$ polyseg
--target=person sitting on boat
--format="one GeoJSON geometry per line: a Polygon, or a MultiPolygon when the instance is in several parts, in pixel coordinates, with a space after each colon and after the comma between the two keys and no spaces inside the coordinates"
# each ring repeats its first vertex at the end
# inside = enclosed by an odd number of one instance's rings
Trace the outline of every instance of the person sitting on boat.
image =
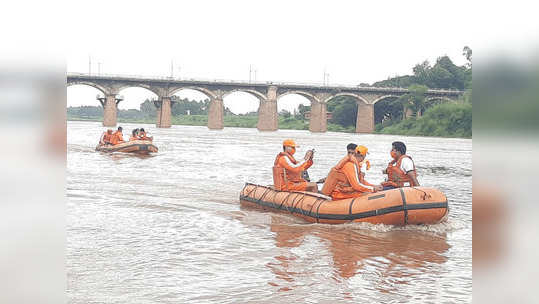
{"type": "Polygon", "coordinates": [[[114,145],[125,142],[124,141],[123,138],[122,130],[124,129],[120,126],[119,126],[116,132],[113,133],[111,140],[111,144],[114,145]]]}
{"type": "Polygon", "coordinates": [[[153,137],[149,137],[144,129],[145,128],[140,128],[138,135],[138,138],[141,140],[147,140],[152,141],[153,139],[153,137]]]}
{"type": "Polygon", "coordinates": [[[139,129],[137,128],[132,130],[132,134],[129,140],[130,141],[139,140],[138,133],[139,133],[139,129]]]}
{"type": "Polygon", "coordinates": [[[102,136],[101,136],[99,144],[102,145],[111,145],[111,141],[113,133],[114,132],[110,129],[109,129],[105,132],[103,132],[102,136]]]}
{"type": "Polygon", "coordinates": [[[297,146],[293,140],[288,139],[283,141],[283,152],[281,152],[277,155],[274,163],[273,172],[274,187],[278,190],[283,191],[308,191],[317,193],[318,191],[317,184],[313,182],[308,182],[302,178],[302,171],[304,171],[311,167],[313,163],[314,150],[308,150],[304,158],[306,160],[302,163],[300,163],[292,156],[295,154],[297,146]]]}
{"type": "Polygon", "coordinates": [[[323,188],[321,192],[326,195],[331,196],[333,200],[337,200],[362,196],[362,195],[382,190],[382,186],[369,183],[364,179],[366,163],[365,160],[368,150],[365,146],[358,146],[354,144],[349,144],[347,147],[347,155],[338,162],[336,166],[332,168],[325,181],[323,188]]]}
{"type": "Polygon", "coordinates": [[[409,186],[411,187],[420,185],[417,179],[417,174],[414,162],[410,156],[406,155],[406,145],[402,142],[396,141],[392,143],[392,149],[390,153],[392,158],[392,160],[386,169],[381,172],[388,175],[386,182],[382,183],[384,190],[409,186]]]}

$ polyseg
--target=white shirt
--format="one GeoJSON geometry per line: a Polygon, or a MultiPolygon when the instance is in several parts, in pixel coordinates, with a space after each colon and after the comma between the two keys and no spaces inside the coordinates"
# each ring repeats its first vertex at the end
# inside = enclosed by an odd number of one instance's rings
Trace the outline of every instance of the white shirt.
{"type": "Polygon", "coordinates": [[[414,170],[414,164],[412,160],[410,158],[404,157],[401,162],[401,164],[400,168],[403,172],[407,173],[414,170]]]}

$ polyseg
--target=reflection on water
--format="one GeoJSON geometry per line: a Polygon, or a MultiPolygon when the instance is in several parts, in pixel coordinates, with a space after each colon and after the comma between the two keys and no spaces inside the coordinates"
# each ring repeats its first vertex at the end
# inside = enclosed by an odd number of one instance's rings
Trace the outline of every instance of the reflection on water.
{"type": "MultiPolygon", "coordinates": [[[[210,131],[203,127],[174,127],[170,129],[155,129],[145,126],[154,135],[159,154],[147,156],[96,153],[93,147],[102,130],[98,123],[68,122],[67,208],[68,220],[67,261],[69,298],[71,303],[107,302],[140,303],[216,302],[220,303],[345,302],[386,303],[391,301],[420,303],[465,302],[471,300],[471,140],[411,137],[404,139],[418,167],[422,185],[440,188],[449,197],[450,211],[448,222],[435,225],[398,227],[360,223],[338,225],[308,224],[294,216],[240,207],[238,197],[245,181],[266,184],[271,181],[271,166],[283,138],[294,138],[305,150],[316,147],[315,163],[309,172],[312,179],[322,177],[341,156],[347,143],[356,141],[369,147],[372,169],[367,173],[370,181],[382,180],[381,169],[387,164],[391,142],[402,137],[330,133],[317,134],[301,131],[258,132],[254,129],[226,129],[222,131],[210,131]]],[[[128,129],[140,126],[122,125],[128,129]]]]}
{"type": "MultiPolygon", "coordinates": [[[[445,263],[447,259],[447,251],[450,247],[446,241],[446,233],[434,234],[408,230],[377,231],[375,225],[370,225],[372,229],[356,229],[352,223],[344,228],[326,225],[294,225],[292,229],[290,223],[278,216],[271,216],[270,230],[275,233],[275,245],[280,248],[286,248],[293,249],[301,246],[306,238],[318,238],[324,245],[331,258],[329,265],[333,267],[330,279],[337,282],[359,275],[365,284],[364,288],[369,289],[369,284],[377,284],[376,289],[387,294],[397,291],[395,284],[413,284],[414,274],[428,271],[432,275],[437,275],[436,270],[432,265],[445,263]]],[[[280,290],[294,290],[293,282],[301,279],[303,274],[290,270],[296,266],[290,266],[298,259],[292,249],[286,255],[281,254],[274,257],[275,261],[266,264],[275,274],[275,279],[269,285],[280,287],[280,290]]],[[[311,259],[316,260],[320,258],[316,253],[311,259]]]]}

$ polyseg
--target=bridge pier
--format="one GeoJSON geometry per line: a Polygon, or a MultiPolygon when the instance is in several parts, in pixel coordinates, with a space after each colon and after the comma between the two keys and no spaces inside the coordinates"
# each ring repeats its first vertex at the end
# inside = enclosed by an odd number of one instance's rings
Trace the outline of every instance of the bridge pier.
{"type": "Polygon", "coordinates": [[[327,132],[327,104],[314,101],[312,101],[311,106],[309,126],[309,130],[312,132],[327,132]]]}
{"type": "Polygon", "coordinates": [[[374,104],[366,104],[363,102],[358,102],[358,110],[356,124],[356,133],[374,133],[374,104]]]}
{"type": "Polygon", "coordinates": [[[171,126],[171,98],[169,97],[161,97],[160,107],[157,110],[157,118],[156,127],[159,128],[170,128],[171,126]]]}
{"type": "Polygon", "coordinates": [[[403,112],[404,118],[405,119],[411,118],[413,116],[413,112],[411,108],[405,107],[403,112]]]}
{"type": "Polygon", "coordinates": [[[276,131],[278,128],[278,122],[277,99],[277,86],[269,86],[267,92],[265,101],[261,98],[258,111],[258,118],[257,129],[260,131],[276,131]]]}
{"type": "Polygon", "coordinates": [[[261,99],[258,112],[258,118],[257,129],[260,131],[274,131],[278,130],[278,121],[277,100],[268,100],[264,101],[261,99]]]}
{"type": "Polygon", "coordinates": [[[222,98],[212,98],[208,114],[208,121],[207,125],[209,129],[214,129],[219,130],[224,128],[224,104],[222,98]]]}
{"type": "Polygon", "coordinates": [[[117,109],[116,94],[109,94],[105,96],[104,105],[103,103],[104,113],[103,126],[108,127],[115,127],[117,124],[117,109]]]}

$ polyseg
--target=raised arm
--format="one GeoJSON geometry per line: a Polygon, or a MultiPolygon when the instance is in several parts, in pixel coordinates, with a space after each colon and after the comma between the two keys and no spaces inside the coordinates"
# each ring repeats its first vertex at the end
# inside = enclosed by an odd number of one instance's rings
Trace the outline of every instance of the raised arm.
{"type": "Polygon", "coordinates": [[[280,166],[285,168],[285,169],[295,173],[299,173],[300,172],[308,169],[313,163],[312,159],[310,159],[305,162],[301,164],[293,164],[293,163],[289,161],[288,157],[284,156],[286,157],[281,157],[278,162],[280,166]]]}

